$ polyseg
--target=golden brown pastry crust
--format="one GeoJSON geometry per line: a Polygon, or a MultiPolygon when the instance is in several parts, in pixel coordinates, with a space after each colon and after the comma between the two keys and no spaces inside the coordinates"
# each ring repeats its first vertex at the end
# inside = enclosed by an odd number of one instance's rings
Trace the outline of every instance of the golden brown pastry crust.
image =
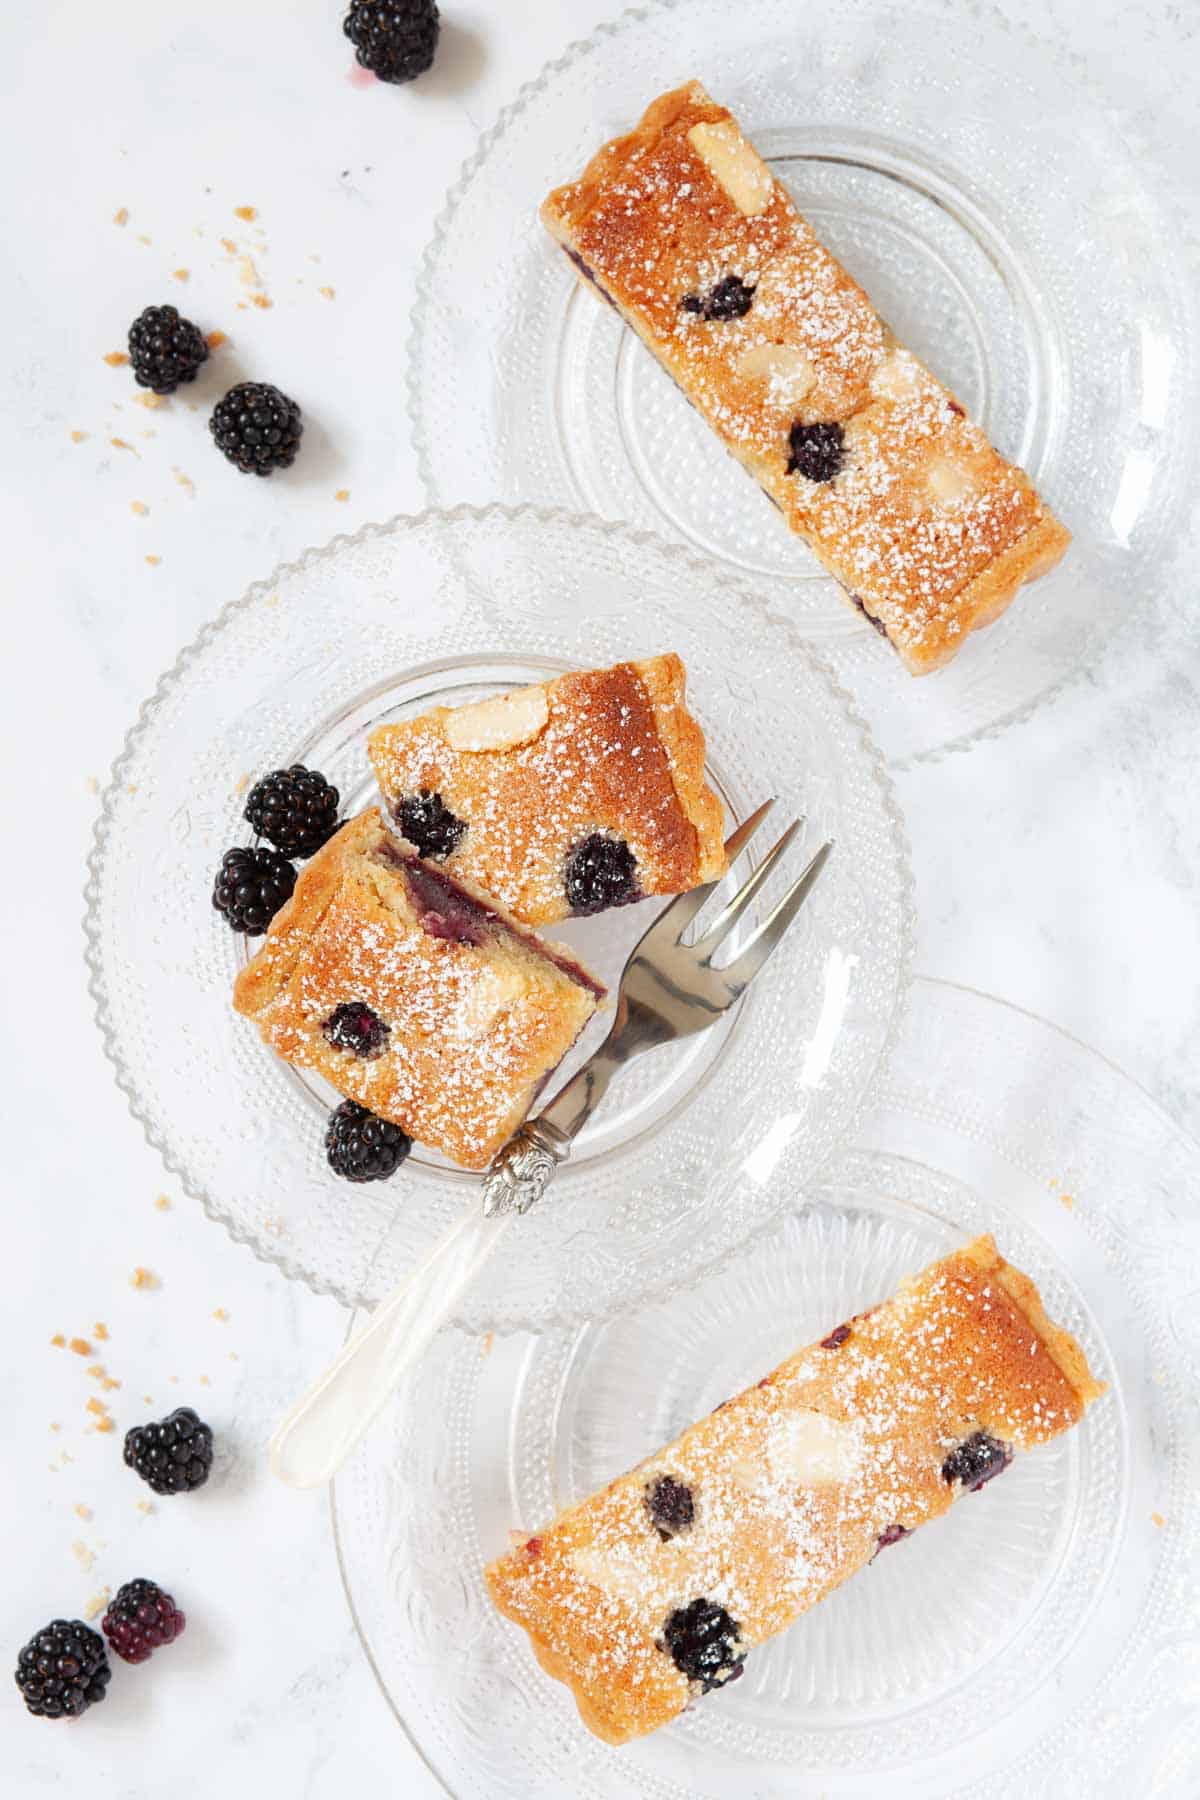
{"type": "Polygon", "coordinates": [[[570,849],[595,830],[622,837],[634,850],[641,892],[647,895],[674,894],[715,879],[725,871],[721,804],[706,784],[704,735],[686,707],[684,664],[672,653],[596,671],[574,672],[512,696],[542,704],[545,722],[520,742],[487,749],[456,748],[446,737],[464,717],[464,709],[434,708],[414,719],[373,732],[367,746],[388,808],[393,814],[401,799],[425,789],[436,792],[468,829],[442,866],[495,895],[516,919],[535,926],[569,916],[563,874],[570,849]]]}
{"type": "Polygon", "coordinates": [[[571,973],[572,953],[558,953],[507,918],[494,900],[475,894],[492,916],[483,946],[430,935],[422,924],[395,847],[375,808],[346,824],[303,869],[292,897],[274,919],[261,947],[234,983],[234,1009],[256,1022],[265,1042],[295,1066],[316,1069],[340,1091],[467,1168],[484,1168],[524,1117],[545,1076],[559,1064],[594,1011],[603,989],[586,971],[571,973]],[[329,1043],[321,1026],[339,1004],[365,1000],[391,1029],[385,1054],[369,1061],[329,1043]]]}
{"type": "Polygon", "coordinates": [[[1048,1319],[1033,1282],[1002,1259],[991,1237],[982,1237],[906,1282],[892,1300],[852,1319],[681,1434],[674,1443],[490,1565],[485,1574],[491,1599],[502,1613],[527,1631],[542,1667],[571,1688],[588,1728],[615,1744],[668,1723],[695,1697],[688,1681],[659,1643],[670,1614],[701,1596],[722,1605],[737,1623],[741,1648],[752,1651],[872,1559],[890,1526],[912,1530],[947,1510],[962,1489],[942,1474],[948,1454],[979,1430],[1022,1452],[1072,1427],[1101,1392],[1075,1339],[1048,1319]],[[696,1517],[691,1527],[662,1542],[646,1507],[647,1483],[666,1473],[690,1488],[696,1517]]]}
{"type": "Polygon", "coordinates": [[[895,341],[861,289],[823,246],[740,134],[729,112],[694,81],[652,102],[638,128],[600,149],[579,179],[550,193],[541,210],[547,228],[634,329],[855,602],[883,629],[912,673],[926,673],[950,661],[970,632],[996,619],[1023,583],[1053,567],[1069,543],[1069,533],[1049,512],[1024,474],[997,454],[946,387],[895,341]],[[788,470],[791,426],[836,422],[844,429],[844,463],[833,481],[815,482],[788,470]],[[748,161],[753,212],[746,212],[691,135],[697,129],[728,134],[748,161]],[[755,291],[748,313],[738,318],[707,320],[681,307],[685,294],[703,294],[732,273],[755,291]]]}

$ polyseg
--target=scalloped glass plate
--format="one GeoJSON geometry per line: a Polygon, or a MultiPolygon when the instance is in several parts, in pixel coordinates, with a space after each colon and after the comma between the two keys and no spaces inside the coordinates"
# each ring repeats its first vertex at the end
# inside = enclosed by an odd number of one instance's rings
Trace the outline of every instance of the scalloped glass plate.
{"type": "MultiPolygon", "coordinates": [[[[774,793],[782,816],[805,814],[802,842],[750,911],[762,918],[808,847],[832,837],[837,845],[822,880],[766,975],[715,1030],[644,1057],[621,1074],[545,1203],[508,1235],[461,1314],[472,1329],[513,1329],[611,1312],[694,1280],[787,1204],[795,1182],[826,1160],[852,1127],[893,1035],[907,988],[912,920],[906,839],[889,780],[866,731],[819,659],[791,628],[712,567],[629,529],[548,512],[462,509],[368,528],[278,570],[208,626],[142,711],[105,796],[88,885],[88,954],[99,1025],[132,1110],[187,1190],[258,1255],[350,1305],[375,1303],[462,1210],[476,1180],[419,1148],[391,1182],[356,1186],[335,1179],[324,1162],[323,1129],[332,1090],[278,1061],[230,1007],[231,981],[250,951],[210,907],[211,879],[224,849],[251,836],[241,817],[247,783],[270,769],[302,760],[335,780],[348,813],[374,797],[364,738],[374,725],[443,702],[466,701],[559,671],[675,648],[688,665],[690,701],[707,734],[709,778],[737,818],[774,793]]],[[[560,929],[612,987],[655,902],[560,929]]],[[[569,1065],[588,1054],[607,1026],[594,1020],[569,1065]]]]}
{"type": "Polygon", "coordinates": [[[830,1800],[903,1795],[1060,1800],[1063,1794],[1191,1800],[1200,1787],[1196,1689],[1200,1660],[1200,1149],[1115,1067],[1046,1023],[984,995],[918,979],[892,1063],[856,1143],[745,1251],[689,1293],[604,1324],[485,1342],[446,1332],[335,1483],[334,1523],[343,1580],[366,1651],[401,1724],[451,1794],[485,1800],[653,1796],[655,1800],[723,1800],[818,1793],[830,1800]],[[484,1561],[507,1546],[509,1528],[528,1530],[631,1465],[838,1319],[891,1294],[901,1276],[983,1229],[1040,1284],[1049,1309],[1078,1335],[1109,1392],[1078,1430],[1021,1460],[994,1485],[892,1551],[748,1660],[745,1678],[651,1738],[613,1751],[583,1730],[568,1692],[540,1671],[523,1635],[490,1611],[481,1581],[484,1561]]]}
{"type": "Polygon", "coordinates": [[[1200,434],[1193,302],[1174,227],[1157,205],[1153,172],[1120,139],[1102,94],[1085,90],[1071,47],[1032,42],[997,14],[951,0],[923,0],[916,12],[871,0],[798,10],[791,0],[662,0],[601,27],[548,66],[501,116],[453,186],[420,272],[410,354],[410,407],[420,465],[430,501],[531,500],[628,520],[686,542],[764,591],[829,658],[892,761],[931,755],[1012,720],[1085,665],[1146,589],[1164,590],[1182,566],[1200,434]],[[719,444],[632,333],[580,286],[541,228],[536,209],[552,182],[570,180],[604,139],[630,127],[653,96],[696,74],[737,114],[800,206],[899,334],[949,382],[1002,450],[1025,466],[1076,536],[1061,568],[1023,593],[1001,622],[971,638],[951,668],[915,683],[719,444]]]}

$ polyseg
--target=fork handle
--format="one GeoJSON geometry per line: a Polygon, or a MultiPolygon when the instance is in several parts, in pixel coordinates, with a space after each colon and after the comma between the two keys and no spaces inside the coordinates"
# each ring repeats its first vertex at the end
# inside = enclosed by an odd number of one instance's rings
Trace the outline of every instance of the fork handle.
{"type": "Polygon", "coordinates": [[[572,1143],[603,1097],[618,1069],[628,1060],[625,1005],[621,1002],[607,1039],[581,1069],[561,1089],[538,1116],[525,1122],[497,1155],[483,1183],[483,1214],[488,1218],[526,1212],[542,1198],[558,1166],[569,1157],[572,1143]]]}

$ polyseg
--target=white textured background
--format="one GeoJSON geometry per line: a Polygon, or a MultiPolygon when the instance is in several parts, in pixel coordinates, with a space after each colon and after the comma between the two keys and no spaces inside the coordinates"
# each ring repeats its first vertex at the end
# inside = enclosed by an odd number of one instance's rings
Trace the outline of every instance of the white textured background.
{"type": "MultiPolygon", "coordinates": [[[[579,0],[450,5],[437,69],[414,90],[356,86],[335,0],[210,0],[186,8],[138,0],[11,0],[0,18],[2,347],[0,351],[0,529],[5,549],[3,859],[6,1304],[0,1312],[6,1406],[0,1506],[4,1659],[52,1614],[76,1615],[99,1588],[145,1573],[168,1584],[191,1615],[187,1636],[143,1671],[118,1670],[106,1705],[75,1728],[28,1720],[6,1673],[0,1698],[0,1789],[8,1795],[154,1796],[412,1794],[439,1792],[397,1729],[358,1647],[336,1577],[325,1498],[292,1495],[268,1482],[261,1457],[269,1422],[342,1340],[346,1320],[335,1305],[288,1286],[202,1219],[141,1142],[102,1058],[83,982],[79,915],[96,795],[140,701],[200,624],[276,562],[355,524],[421,506],[401,400],[413,270],[456,169],[521,81],[614,9],[579,0]],[[208,443],[204,418],[219,392],[239,378],[272,379],[302,402],[308,429],[291,475],[260,484],[226,466],[208,443]],[[143,304],[167,300],[231,339],[187,394],[154,413],[134,404],[130,375],[103,363],[143,304]],[[207,1413],[225,1448],[225,1468],[201,1498],[135,1503],[150,1494],[119,1465],[120,1430],[188,1399],[207,1413]],[[106,1394],[118,1431],[87,1432],[85,1361],[48,1345],[53,1331],[90,1336],[97,1319],[112,1333],[97,1354],[123,1386],[106,1394]],[[136,1263],[157,1273],[155,1292],[128,1286],[136,1263]],[[248,253],[270,308],[250,305],[248,253]]],[[[913,843],[920,917],[919,969],[986,988],[1052,1018],[1113,1058],[1197,1130],[1200,655],[1190,593],[1148,597],[1137,623],[1083,680],[1012,735],[899,778],[913,843]]],[[[1070,40],[1130,134],[1173,165],[1182,228],[1195,237],[1200,7],[1157,0],[1008,0],[1009,18],[1070,40]]]]}

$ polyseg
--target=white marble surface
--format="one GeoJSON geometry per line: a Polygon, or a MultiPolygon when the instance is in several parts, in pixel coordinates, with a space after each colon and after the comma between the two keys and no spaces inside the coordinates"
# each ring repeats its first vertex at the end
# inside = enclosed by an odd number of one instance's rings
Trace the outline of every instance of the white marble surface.
{"type": "MultiPolygon", "coordinates": [[[[200,624],[280,558],[363,521],[422,504],[402,414],[401,377],[413,269],[449,181],[497,110],[544,61],[611,11],[590,0],[545,0],[526,8],[453,4],[437,71],[414,91],[354,86],[334,0],[209,0],[201,7],[52,0],[8,6],[0,25],[4,122],[0,527],[7,550],[6,778],[0,796],[9,854],[2,898],[8,975],[3,1013],[9,1292],[0,1320],[8,1409],[0,1503],[6,1657],[48,1616],[77,1613],[99,1588],[145,1572],[170,1584],[192,1616],[187,1637],[143,1672],[118,1671],[109,1702],[76,1729],[27,1720],[6,1675],[0,1716],[4,1795],[82,1794],[107,1797],[440,1792],[396,1727],[357,1643],[337,1578],[325,1498],[287,1494],[266,1477],[261,1452],[270,1420],[341,1341],[346,1319],[335,1305],[288,1286],[202,1219],[144,1146],[103,1061],[84,985],[79,925],[83,866],[101,784],[138,703],[200,624]],[[123,1386],[106,1394],[119,1428],[188,1399],[207,1412],[225,1447],[223,1469],[203,1497],[135,1508],[144,1491],[119,1465],[119,1436],[88,1432],[86,1361],[49,1345],[55,1331],[92,1337],[97,1319],[111,1332],[96,1354],[123,1386]],[[309,425],[302,459],[288,479],[259,485],[226,468],[206,441],[205,412],[225,384],[244,377],[272,379],[301,398],[309,425]],[[167,297],[232,338],[186,402],[144,412],[126,373],[102,362],[141,305],[167,297]],[[249,247],[272,307],[239,309],[247,291],[221,237],[249,247]],[[154,1270],[162,1286],[135,1292],[127,1279],[137,1263],[154,1270]],[[233,215],[253,204],[264,238],[233,215]],[[77,1539],[96,1559],[86,1572],[71,1549],[77,1539]]],[[[1149,598],[1139,624],[1077,685],[1014,734],[899,779],[912,835],[921,921],[918,967],[994,991],[1052,1018],[1103,1050],[1200,1130],[1196,1082],[1200,871],[1193,749],[1200,724],[1200,659],[1188,595],[1149,598]]],[[[1019,1],[1013,21],[1075,27],[1082,68],[1105,84],[1128,129],[1196,163],[1197,12],[1178,5],[1019,1]]]]}

